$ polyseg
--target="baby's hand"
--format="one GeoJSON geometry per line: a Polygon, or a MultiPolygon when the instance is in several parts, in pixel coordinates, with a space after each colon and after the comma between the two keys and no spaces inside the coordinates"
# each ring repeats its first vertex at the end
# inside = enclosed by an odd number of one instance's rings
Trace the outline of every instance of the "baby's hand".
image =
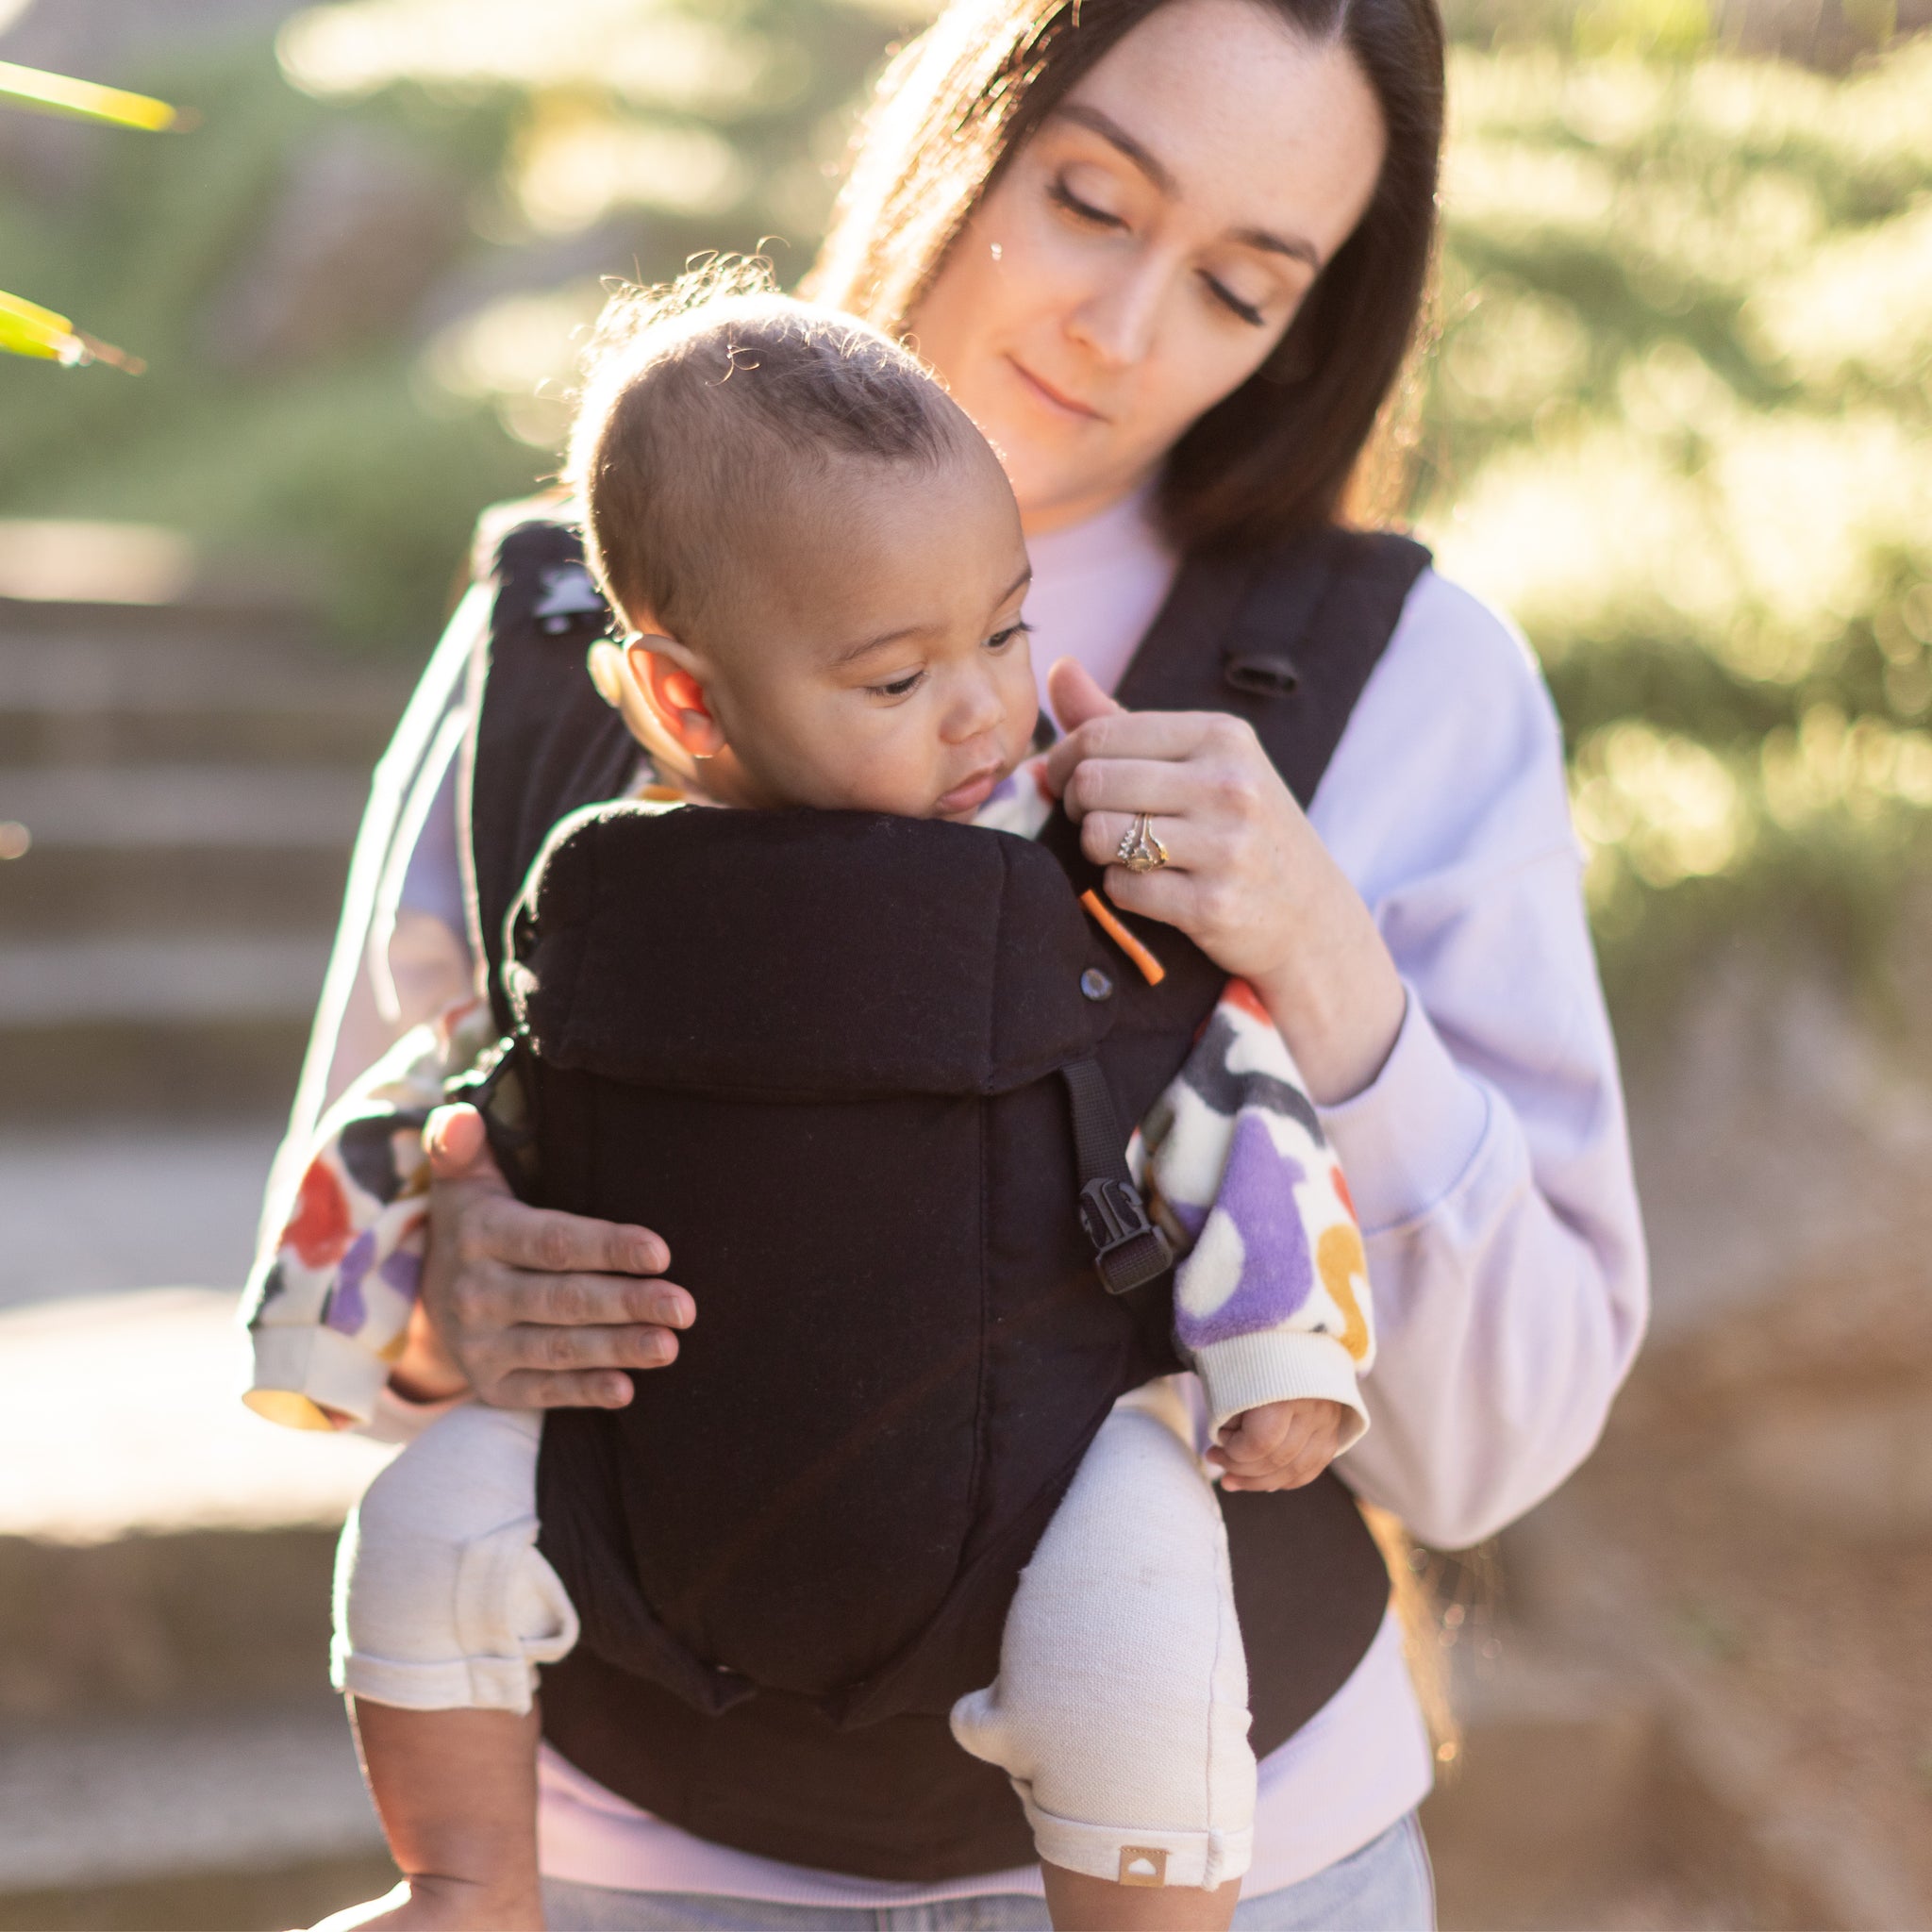
{"type": "Polygon", "coordinates": [[[1324,1397],[1277,1401],[1247,1410],[1224,1426],[1207,1458],[1224,1472],[1221,1487],[1229,1491],[1271,1491],[1301,1488],[1320,1474],[1338,1454],[1351,1411],[1342,1405],[1324,1397]]]}

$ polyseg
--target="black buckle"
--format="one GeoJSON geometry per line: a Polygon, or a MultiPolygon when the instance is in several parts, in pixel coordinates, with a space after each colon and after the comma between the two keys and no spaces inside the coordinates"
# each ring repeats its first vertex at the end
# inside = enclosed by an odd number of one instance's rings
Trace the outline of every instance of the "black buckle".
{"type": "Polygon", "coordinates": [[[1082,1226],[1094,1249],[1096,1264],[1108,1293],[1126,1293],[1161,1275],[1173,1265],[1172,1250],[1164,1234],[1149,1221],[1141,1196],[1131,1181],[1101,1177],[1088,1182],[1081,1191],[1079,1210],[1082,1226]],[[1144,1252],[1137,1256],[1123,1252],[1137,1243],[1144,1243],[1144,1252]]]}

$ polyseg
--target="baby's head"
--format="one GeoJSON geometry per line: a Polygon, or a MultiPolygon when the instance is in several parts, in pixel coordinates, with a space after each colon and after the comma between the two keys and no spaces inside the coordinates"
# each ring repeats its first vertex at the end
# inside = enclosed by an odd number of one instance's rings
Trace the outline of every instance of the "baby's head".
{"type": "Polygon", "coordinates": [[[572,444],[569,476],[584,505],[591,560],[631,635],[621,665],[607,652],[599,683],[646,741],[707,760],[705,785],[724,802],[761,807],[806,806],[966,820],[1029,750],[1038,704],[1021,612],[1029,575],[1016,503],[997,458],[970,421],[910,354],[861,324],[760,291],[692,300],[688,284],[666,294],[620,296],[601,323],[572,444]]]}

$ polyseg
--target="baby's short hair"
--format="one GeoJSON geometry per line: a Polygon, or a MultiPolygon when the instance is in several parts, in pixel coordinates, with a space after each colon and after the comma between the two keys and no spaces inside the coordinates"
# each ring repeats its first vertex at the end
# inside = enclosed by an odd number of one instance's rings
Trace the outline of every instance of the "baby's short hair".
{"type": "Polygon", "coordinates": [[[565,476],[584,508],[588,557],[614,605],[625,614],[646,610],[672,634],[696,645],[748,581],[754,563],[745,539],[775,518],[808,514],[824,506],[826,481],[846,464],[937,468],[979,441],[969,421],[913,354],[859,321],[776,294],[761,263],[711,264],[661,290],[623,290],[606,306],[589,353],[565,476]]]}

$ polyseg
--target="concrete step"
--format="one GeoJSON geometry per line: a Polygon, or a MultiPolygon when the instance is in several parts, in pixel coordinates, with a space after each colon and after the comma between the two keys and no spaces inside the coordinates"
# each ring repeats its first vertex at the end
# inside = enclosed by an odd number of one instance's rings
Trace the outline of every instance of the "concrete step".
{"type": "Polygon", "coordinates": [[[285,1105],[293,1088],[328,953],[325,930],[302,935],[242,932],[152,938],[21,939],[0,942],[0,1118],[10,1124],[117,1114],[214,1114],[285,1105]]]}
{"type": "Polygon", "coordinates": [[[22,941],[0,943],[0,1056],[8,1034],[104,1023],[172,1027],[229,1022],[302,1022],[312,1012],[325,963],[326,939],[235,933],[185,937],[22,941]]]}
{"type": "Polygon", "coordinates": [[[1437,1879],[1441,1922],[1446,1932],[1478,1932],[1582,1925],[1573,1909],[1641,1881],[1661,1886],[1669,1875],[1657,1812],[1662,1765],[1657,1712],[1641,1689],[1515,1636],[1504,1641],[1495,1657],[1478,1661],[1456,1651],[1455,1701],[1464,1728],[1458,1750],[1423,1810],[1437,1879]]]}
{"type": "Polygon", "coordinates": [[[138,607],[0,601],[0,764],[104,762],[124,758],[369,764],[380,751],[412,685],[414,666],[321,648],[302,620],[290,612],[187,606],[138,607]]]}
{"type": "Polygon", "coordinates": [[[353,838],[369,788],[366,771],[333,767],[266,768],[145,765],[142,766],[0,768],[0,819],[25,828],[12,842],[18,856],[0,864],[0,930],[16,939],[55,934],[204,932],[212,928],[326,934],[333,925],[353,838]]]}
{"type": "Polygon", "coordinates": [[[49,854],[106,849],[164,854],[175,849],[341,849],[352,840],[369,790],[368,773],[358,768],[257,769],[154,764],[122,768],[67,767],[0,771],[0,815],[27,825],[37,849],[49,854]]]}
{"type": "Polygon", "coordinates": [[[236,1291],[246,1275],[270,1161],[282,1131],[283,1114],[264,1114],[192,1130],[175,1119],[145,1127],[127,1123],[96,1123],[52,1131],[43,1124],[0,1136],[0,1310],[61,1297],[126,1291],[158,1282],[204,1284],[236,1291]]]}
{"type": "Polygon", "coordinates": [[[333,1697],[244,1711],[169,1714],[147,1722],[0,1729],[0,1929],[46,1932],[51,1928],[237,1928],[300,1924],[386,1889],[395,1878],[359,1777],[345,1718],[333,1697]]]}
{"type": "Polygon", "coordinates": [[[325,1692],[329,1579],[334,1539],[349,1507],[392,1451],[361,1438],[277,1429],[242,1407],[247,1357],[230,1293],[201,1290],[155,1290],[62,1300],[0,1312],[0,1727],[320,1697],[325,1692]]]}

